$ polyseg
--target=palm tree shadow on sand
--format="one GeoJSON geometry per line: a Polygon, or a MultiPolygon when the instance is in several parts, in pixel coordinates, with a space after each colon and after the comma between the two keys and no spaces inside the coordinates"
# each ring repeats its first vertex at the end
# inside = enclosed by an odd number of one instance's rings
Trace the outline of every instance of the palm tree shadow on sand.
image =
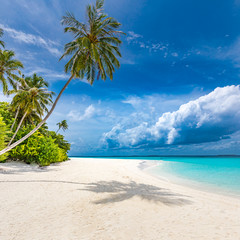
{"type": "Polygon", "coordinates": [[[128,182],[130,183],[125,183],[117,181],[109,181],[111,182],[104,181],[100,181],[95,183],[86,183],[84,189],[79,189],[82,190],[89,191],[97,193],[111,193],[108,197],[92,202],[95,204],[106,204],[120,202],[125,200],[130,199],[136,196],[141,198],[142,200],[151,201],[156,203],[160,202],[166,205],[175,206],[181,206],[186,205],[194,203],[186,198],[189,197],[184,195],[174,193],[169,190],[164,188],[160,188],[152,185],[142,184],[137,183],[134,181],[128,182]]]}

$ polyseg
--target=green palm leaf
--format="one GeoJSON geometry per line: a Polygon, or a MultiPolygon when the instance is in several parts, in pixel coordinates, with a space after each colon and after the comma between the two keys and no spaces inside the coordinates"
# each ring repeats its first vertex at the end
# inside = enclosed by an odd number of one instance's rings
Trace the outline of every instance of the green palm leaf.
{"type": "MultiPolygon", "coordinates": [[[[40,122],[45,112],[48,112],[48,106],[52,104],[52,96],[55,94],[46,88],[48,87],[48,83],[41,77],[34,74],[32,75],[34,76],[25,78],[21,85],[18,85],[18,89],[14,91],[9,91],[9,93],[14,93],[15,95],[12,100],[11,105],[13,111],[19,113],[16,117],[19,123],[17,128],[9,144],[13,141],[16,135],[22,124],[26,124],[30,122],[36,124],[40,122]]],[[[12,130],[13,128],[15,126],[12,126],[12,130]]]]}
{"type": "MultiPolygon", "coordinates": [[[[4,42],[0,40],[0,45],[4,48],[5,47],[5,43],[4,42]]],[[[4,36],[3,35],[3,31],[0,27],[0,37],[4,36]]]]}
{"type": "Polygon", "coordinates": [[[18,60],[14,59],[15,55],[13,51],[4,50],[0,50],[0,82],[2,83],[4,95],[8,93],[9,86],[7,85],[10,84],[15,90],[17,86],[17,82],[21,82],[21,73],[18,69],[23,68],[23,64],[18,60]]]}
{"type": "Polygon", "coordinates": [[[72,56],[65,66],[65,72],[69,72],[76,77],[82,78],[86,78],[90,84],[93,84],[94,80],[100,78],[105,81],[108,76],[112,81],[115,68],[120,68],[118,57],[121,57],[119,47],[122,42],[119,38],[119,36],[124,33],[118,30],[121,25],[118,21],[111,17],[107,17],[107,15],[103,13],[103,8],[104,0],[97,0],[95,5],[88,5],[86,10],[87,24],[82,23],[77,20],[73,14],[68,12],[62,19],[62,24],[66,26],[64,31],[73,34],[74,38],[73,41],[66,44],[64,49],[65,51],[60,60],[68,56],[72,56]]]}

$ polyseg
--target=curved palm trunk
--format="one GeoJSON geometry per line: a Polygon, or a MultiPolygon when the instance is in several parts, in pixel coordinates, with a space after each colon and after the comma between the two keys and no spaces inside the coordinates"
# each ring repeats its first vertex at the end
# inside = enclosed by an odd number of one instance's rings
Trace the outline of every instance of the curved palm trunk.
{"type": "Polygon", "coordinates": [[[26,111],[21,119],[21,121],[20,121],[16,130],[9,143],[8,142],[8,146],[10,146],[15,137],[19,130],[27,114],[27,111],[26,111]]]}
{"type": "Polygon", "coordinates": [[[57,134],[58,132],[60,129],[60,128],[56,131],[57,134]]]}
{"type": "Polygon", "coordinates": [[[10,130],[12,131],[14,126],[15,126],[16,120],[18,116],[20,108],[19,106],[15,115],[14,121],[12,125],[10,130]]]}
{"type": "Polygon", "coordinates": [[[0,155],[1,155],[7,152],[21,143],[37,131],[47,120],[54,110],[58,101],[60,98],[62,94],[69,84],[74,77],[74,75],[72,75],[62,89],[56,99],[50,110],[46,116],[35,128],[22,138],[6,148],[0,151],[0,155]]]}

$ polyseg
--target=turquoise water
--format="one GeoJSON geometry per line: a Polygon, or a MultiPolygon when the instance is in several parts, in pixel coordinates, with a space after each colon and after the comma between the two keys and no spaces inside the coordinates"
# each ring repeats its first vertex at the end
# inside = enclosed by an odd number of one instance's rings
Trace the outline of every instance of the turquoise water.
{"type": "Polygon", "coordinates": [[[190,185],[194,187],[205,189],[216,190],[221,193],[231,193],[236,194],[240,197],[240,157],[118,157],[121,159],[139,159],[148,161],[149,160],[153,161],[157,164],[153,167],[145,170],[158,177],[164,177],[173,181],[177,183],[184,183],[190,185]]]}
{"type": "Polygon", "coordinates": [[[240,195],[240,158],[230,157],[167,157],[163,157],[161,162],[155,167],[149,169],[149,172],[160,177],[164,177],[172,179],[174,182],[187,183],[192,186],[199,187],[203,189],[214,190],[221,193],[230,193],[240,195]]]}

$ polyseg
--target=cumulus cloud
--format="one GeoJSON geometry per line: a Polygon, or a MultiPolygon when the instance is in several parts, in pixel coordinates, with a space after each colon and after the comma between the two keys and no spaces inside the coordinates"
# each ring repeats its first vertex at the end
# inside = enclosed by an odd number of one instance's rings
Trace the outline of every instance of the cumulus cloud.
{"type": "Polygon", "coordinates": [[[37,35],[30,34],[22,32],[6,26],[2,24],[0,24],[0,28],[2,28],[9,36],[17,41],[32,45],[39,46],[46,49],[47,50],[53,55],[57,56],[58,58],[61,54],[61,53],[56,46],[57,44],[51,40],[42,38],[41,36],[37,35]]]}
{"type": "Polygon", "coordinates": [[[67,116],[73,121],[82,121],[88,119],[89,119],[95,114],[95,110],[96,110],[94,106],[92,104],[88,106],[85,110],[83,114],[82,114],[77,111],[73,110],[69,112],[67,116]]]}
{"type": "Polygon", "coordinates": [[[104,134],[103,137],[103,141],[106,146],[110,148],[155,147],[174,145],[193,144],[218,141],[224,139],[229,138],[230,135],[240,130],[240,90],[239,86],[227,86],[222,88],[217,88],[210,93],[197,99],[181,105],[177,111],[163,113],[154,124],[147,122],[143,122],[132,128],[127,128],[123,125],[119,124],[113,127],[111,131],[104,134]]]}

